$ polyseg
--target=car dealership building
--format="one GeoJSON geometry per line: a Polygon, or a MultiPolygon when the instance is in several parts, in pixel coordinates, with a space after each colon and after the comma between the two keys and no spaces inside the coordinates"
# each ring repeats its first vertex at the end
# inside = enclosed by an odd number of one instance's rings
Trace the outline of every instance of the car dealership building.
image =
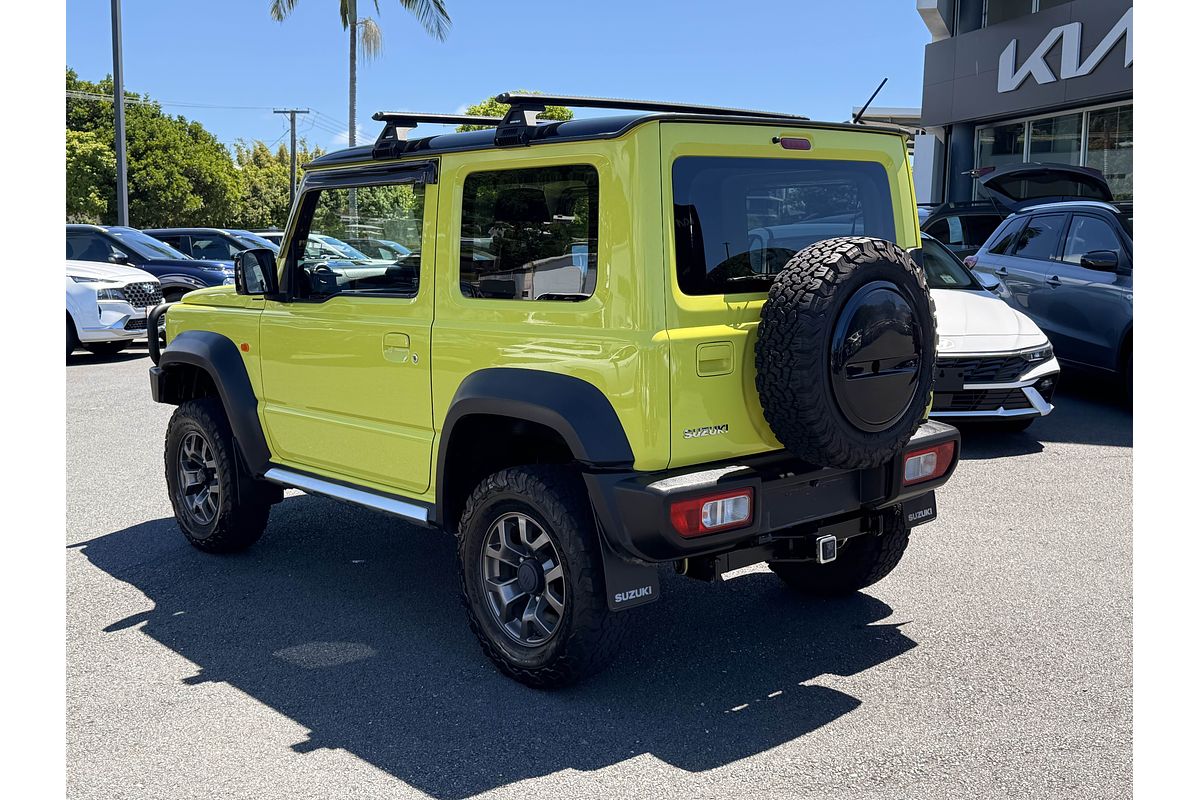
{"type": "Polygon", "coordinates": [[[926,48],[921,123],[929,137],[929,146],[917,157],[918,194],[935,201],[974,200],[976,189],[971,170],[1025,161],[1055,162],[1094,167],[1104,174],[1118,200],[1132,200],[1133,117],[1132,112],[1132,0],[917,0],[917,8],[934,39],[926,48]]]}

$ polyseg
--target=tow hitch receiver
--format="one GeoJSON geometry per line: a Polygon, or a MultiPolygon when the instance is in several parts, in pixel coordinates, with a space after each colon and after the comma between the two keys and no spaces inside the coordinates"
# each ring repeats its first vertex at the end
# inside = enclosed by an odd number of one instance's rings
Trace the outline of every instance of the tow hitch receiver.
{"type": "Polygon", "coordinates": [[[832,535],[820,536],[816,541],[817,559],[818,563],[823,564],[829,563],[835,560],[837,556],[838,545],[836,536],[832,535]]]}

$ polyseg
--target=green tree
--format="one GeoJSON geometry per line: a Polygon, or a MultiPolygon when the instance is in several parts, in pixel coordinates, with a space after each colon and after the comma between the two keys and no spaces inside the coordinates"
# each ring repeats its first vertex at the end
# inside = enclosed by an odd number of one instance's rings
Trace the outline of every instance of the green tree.
{"type": "Polygon", "coordinates": [[[108,216],[109,198],[108,188],[113,187],[116,164],[112,148],[108,146],[92,131],[68,131],[66,133],[66,176],[67,188],[66,217],[68,222],[98,223],[108,216]]]}
{"type": "MultiPolygon", "coordinates": [[[[474,116],[503,117],[511,106],[498,102],[492,97],[468,107],[465,113],[474,116]]],[[[567,107],[549,105],[545,111],[538,114],[537,118],[541,120],[554,120],[563,121],[573,119],[573,111],[567,107]]],[[[476,125],[459,125],[457,131],[479,130],[485,127],[476,125]]],[[[529,90],[518,90],[525,93],[530,93],[529,90]]]]}
{"type": "MultiPolygon", "coordinates": [[[[239,182],[232,157],[223,144],[197,122],[166,114],[149,98],[126,93],[126,137],[131,225],[139,227],[206,225],[223,225],[236,214],[239,198],[239,182]]],[[[98,82],[81,81],[73,70],[66,70],[68,96],[66,108],[67,131],[92,134],[92,141],[115,155],[113,121],[112,84],[110,77],[98,82]]],[[[79,180],[69,186],[68,209],[87,206],[91,194],[107,199],[99,221],[115,223],[115,170],[102,172],[83,170],[76,173],[79,180]]],[[[80,141],[76,136],[76,156],[80,141]]]]}
{"type": "MultiPolygon", "coordinates": [[[[382,50],[382,33],[376,21],[370,17],[359,17],[357,9],[358,0],[339,0],[339,11],[341,23],[349,35],[349,145],[354,146],[356,142],[357,90],[357,61],[358,47],[362,49],[364,60],[370,60],[382,50]]],[[[444,40],[449,30],[451,23],[443,0],[398,0],[399,4],[414,16],[428,34],[440,41],[444,40]]],[[[270,11],[272,18],[281,22],[288,18],[299,0],[272,0],[270,11]]],[[[380,0],[372,0],[377,14],[381,12],[380,0]]]]}
{"type": "MultiPolygon", "coordinates": [[[[284,227],[290,209],[289,192],[290,169],[288,150],[281,144],[274,153],[263,141],[247,142],[239,139],[234,146],[239,186],[238,197],[238,210],[230,224],[242,228],[284,227]]],[[[324,153],[320,148],[310,149],[306,141],[302,139],[297,142],[297,163],[301,167],[324,153]]]]}

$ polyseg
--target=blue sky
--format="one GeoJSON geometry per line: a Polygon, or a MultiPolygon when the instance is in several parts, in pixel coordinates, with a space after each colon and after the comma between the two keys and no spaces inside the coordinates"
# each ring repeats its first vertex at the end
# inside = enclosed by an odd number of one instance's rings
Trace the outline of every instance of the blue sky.
{"type": "MultiPolygon", "coordinates": [[[[359,131],[371,139],[377,130],[369,115],[380,109],[454,112],[479,99],[508,89],[709,103],[801,113],[815,118],[844,120],[885,75],[890,80],[875,103],[881,106],[920,106],[923,47],[930,39],[912,0],[842,0],[823,2],[611,0],[605,2],[446,0],[454,25],[445,43],[431,40],[395,0],[380,0],[384,50],[380,58],[359,67],[359,131]]],[[[285,142],[285,117],[271,114],[270,107],[305,106],[320,112],[299,122],[300,135],[326,148],[344,146],[347,127],[347,45],[334,0],[301,0],[291,19],[278,24],[269,17],[269,0],[209,0],[201,3],[123,0],[126,88],[162,100],[194,105],[168,105],[165,110],[198,120],[227,144],[238,138],[285,142]]],[[[67,62],[82,78],[96,80],[112,71],[108,0],[67,0],[67,62]]],[[[369,0],[360,0],[360,13],[375,12],[369,0]]]]}

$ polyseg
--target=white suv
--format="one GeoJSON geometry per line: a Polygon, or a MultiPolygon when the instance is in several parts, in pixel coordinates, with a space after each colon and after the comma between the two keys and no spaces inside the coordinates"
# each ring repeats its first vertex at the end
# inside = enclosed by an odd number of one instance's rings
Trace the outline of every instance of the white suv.
{"type": "Polygon", "coordinates": [[[94,262],[66,260],[66,353],[68,357],[80,346],[96,354],[112,354],[124,349],[135,339],[147,337],[146,320],[148,311],[164,299],[159,282],[151,273],[132,267],[94,262]]]}

